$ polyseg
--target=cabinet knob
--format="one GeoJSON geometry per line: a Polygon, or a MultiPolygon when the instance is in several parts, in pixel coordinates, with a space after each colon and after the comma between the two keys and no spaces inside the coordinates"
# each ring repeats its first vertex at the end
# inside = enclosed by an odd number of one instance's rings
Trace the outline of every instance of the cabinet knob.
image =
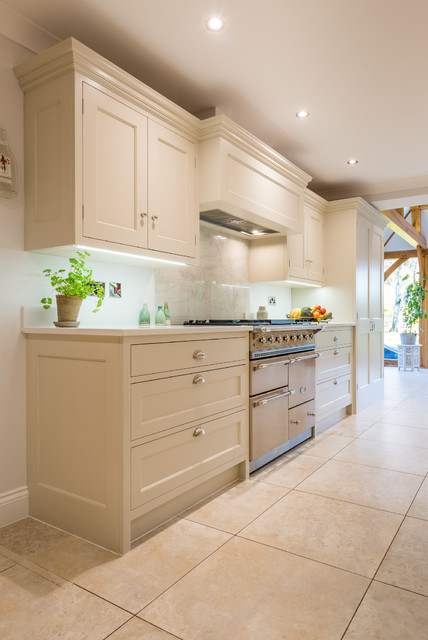
{"type": "Polygon", "coordinates": [[[334,352],[334,355],[338,355],[339,353],[338,349],[337,351],[336,349],[334,352]]]}
{"type": "Polygon", "coordinates": [[[333,382],[334,385],[337,385],[338,383],[337,379],[336,381],[335,379],[333,382]]]}
{"type": "Polygon", "coordinates": [[[193,433],[193,437],[197,437],[206,435],[205,434],[205,430],[201,427],[199,427],[195,429],[193,433]]]}
{"type": "Polygon", "coordinates": [[[290,423],[295,424],[300,424],[300,420],[290,420],[290,423]]]}
{"type": "Polygon", "coordinates": [[[200,384],[205,383],[205,378],[201,375],[195,375],[193,379],[193,384],[200,384]]]}
{"type": "Polygon", "coordinates": [[[308,416],[312,416],[315,417],[316,415],[316,413],[312,413],[308,412],[307,414],[308,416]]]}
{"type": "Polygon", "coordinates": [[[333,339],[336,343],[338,341],[338,337],[336,336],[335,335],[333,339]]]}
{"type": "Polygon", "coordinates": [[[203,351],[199,350],[195,350],[193,354],[193,358],[196,359],[203,359],[205,358],[205,354],[203,351]]]}

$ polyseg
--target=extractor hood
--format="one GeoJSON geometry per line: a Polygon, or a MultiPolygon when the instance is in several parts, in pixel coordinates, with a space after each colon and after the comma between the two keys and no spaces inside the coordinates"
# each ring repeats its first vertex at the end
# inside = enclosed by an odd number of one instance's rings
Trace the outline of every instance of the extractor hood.
{"type": "Polygon", "coordinates": [[[247,131],[236,124],[223,115],[218,115],[202,120],[199,147],[199,187],[200,217],[201,221],[217,225],[234,233],[240,233],[252,238],[276,235],[281,236],[303,233],[303,200],[306,187],[311,177],[247,131]]]}

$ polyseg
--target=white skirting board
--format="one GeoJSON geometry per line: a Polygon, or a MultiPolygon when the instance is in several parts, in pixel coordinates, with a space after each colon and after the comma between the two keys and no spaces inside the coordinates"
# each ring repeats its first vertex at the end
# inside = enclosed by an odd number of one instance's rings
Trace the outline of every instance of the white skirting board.
{"type": "Polygon", "coordinates": [[[6,493],[0,494],[0,527],[7,525],[24,518],[28,516],[29,508],[29,499],[27,487],[22,487],[6,493]]]}

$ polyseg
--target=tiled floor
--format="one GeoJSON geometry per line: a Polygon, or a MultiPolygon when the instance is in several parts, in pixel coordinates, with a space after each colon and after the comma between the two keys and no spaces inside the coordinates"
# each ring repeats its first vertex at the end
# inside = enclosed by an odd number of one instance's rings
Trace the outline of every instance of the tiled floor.
{"type": "Polygon", "coordinates": [[[238,483],[175,519],[149,537],[123,558],[29,518],[0,530],[0,640],[174,640],[428,640],[428,370],[412,373],[386,369],[386,398],[356,416],[352,416],[252,475],[250,481],[238,483]]]}

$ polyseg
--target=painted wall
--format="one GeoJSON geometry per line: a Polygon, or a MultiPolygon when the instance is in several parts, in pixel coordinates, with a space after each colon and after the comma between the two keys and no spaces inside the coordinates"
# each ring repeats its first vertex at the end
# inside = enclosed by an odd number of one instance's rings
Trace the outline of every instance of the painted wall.
{"type": "MultiPolygon", "coordinates": [[[[13,67],[31,53],[17,45],[4,47],[5,41],[0,39],[0,60],[0,90],[2,97],[0,116],[0,127],[6,129],[10,147],[16,158],[18,167],[18,197],[12,200],[0,199],[0,271],[3,277],[3,290],[5,294],[0,309],[0,527],[28,514],[28,498],[26,486],[25,337],[20,333],[21,322],[30,325],[49,325],[56,317],[55,308],[45,312],[40,305],[40,298],[52,294],[49,282],[42,274],[43,269],[50,267],[55,269],[69,266],[66,258],[24,251],[23,120],[23,95],[13,73],[13,67]]],[[[249,241],[231,237],[219,238],[215,230],[201,227],[200,267],[152,266],[146,268],[89,260],[96,280],[121,283],[122,298],[111,298],[107,296],[100,312],[94,314],[95,300],[89,299],[84,301],[79,318],[82,324],[93,326],[136,325],[142,302],[147,302],[153,317],[156,306],[168,299],[173,322],[180,323],[187,318],[227,317],[238,318],[255,313],[260,304],[268,307],[270,317],[279,317],[290,310],[291,293],[287,288],[249,283],[249,241]],[[276,307],[268,306],[268,296],[276,297],[276,307]]]]}

